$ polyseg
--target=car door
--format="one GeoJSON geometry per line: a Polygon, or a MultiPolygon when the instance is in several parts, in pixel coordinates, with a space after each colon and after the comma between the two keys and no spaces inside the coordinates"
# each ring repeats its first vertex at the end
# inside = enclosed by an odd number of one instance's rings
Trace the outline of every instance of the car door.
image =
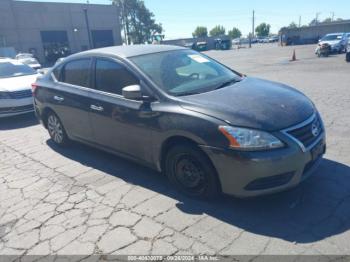
{"type": "Polygon", "coordinates": [[[151,127],[154,120],[155,113],[152,112],[150,104],[148,105],[141,101],[131,100],[125,99],[122,95],[122,89],[127,86],[131,85],[140,84],[140,80],[121,63],[115,60],[106,58],[96,58],[94,62],[95,73],[94,78],[95,89],[91,94],[92,101],[90,114],[91,124],[96,142],[104,147],[131,157],[148,162],[151,161],[150,151],[151,141],[151,127]]]}
{"type": "Polygon", "coordinates": [[[86,141],[92,140],[92,131],[89,119],[89,113],[91,101],[90,100],[89,90],[91,81],[92,62],[92,58],[82,58],[80,59],[72,60],[57,68],[54,72],[55,77],[57,78],[50,98],[52,108],[61,120],[68,134],[75,139],[86,141]]]}

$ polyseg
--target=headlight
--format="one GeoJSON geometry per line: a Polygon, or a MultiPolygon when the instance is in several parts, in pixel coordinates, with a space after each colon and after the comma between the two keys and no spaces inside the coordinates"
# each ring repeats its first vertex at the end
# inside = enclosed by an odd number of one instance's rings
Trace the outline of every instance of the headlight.
{"type": "Polygon", "coordinates": [[[0,99],[11,99],[10,94],[9,96],[8,92],[0,92],[0,99]]]}
{"type": "Polygon", "coordinates": [[[264,150],[280,148],[284,146],[284,145],[279,139],[272,135],[266,132],[250,129],[233,127],[229,126],[220,126],[219,129],[224,136],[229,140],[231,148],[245,150],[264,150]]]}

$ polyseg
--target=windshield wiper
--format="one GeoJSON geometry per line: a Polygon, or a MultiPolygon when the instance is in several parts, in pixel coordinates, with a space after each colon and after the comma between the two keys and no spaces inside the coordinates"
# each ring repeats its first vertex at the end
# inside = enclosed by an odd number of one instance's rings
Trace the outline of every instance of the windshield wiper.
{"type": "Polygon", "coordinates": [[[175,95],[178,96],[184,96],[200,94],[204,92],[208,92],[210,91],[219,89],[224,87],[241,81],[241,79],[240,79],[235,78],[231,79],[222,83],[213,89],[210,89],[202,92],[194,91],[185,92],[177,94],[175,95]]]}
{"type": "Polygon", "coordinates": [[[200,94],[200,92],[183,92],[185,93],[180,93],[175,96],[184,96],[193,95],[200,94]]]}
{"type": "Polygon", "coordinates": [[[222,88],[230,85],[241,81],[240,79],[235,78],[231,79],[222,83],[213,89],[215,90],[220,89],[222,88]]]}

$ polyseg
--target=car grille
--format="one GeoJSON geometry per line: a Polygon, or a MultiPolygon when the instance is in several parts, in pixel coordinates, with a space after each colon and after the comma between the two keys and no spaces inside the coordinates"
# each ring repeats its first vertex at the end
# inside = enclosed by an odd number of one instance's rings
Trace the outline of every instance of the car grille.
{"type": "Polygon", "coordinates": [[[9,96],[13,99],[19,99],[28,98],[32,96],[32,92],[29,88],[28,90],[24,90],[11,92],[8,92],[9,96]]]}
{"type": "Polygon", "coordinates": [[[289,130],[286,132],[290,135],[302,143],[305,148],[307,148],[314,144],[323,133],[324,132],[321,120],[318,114],[317,114],[312,121],[302,126],[295,129],[289,130]],[[313,132],[316,128],[318,131],[317,133],[313,132]]]}

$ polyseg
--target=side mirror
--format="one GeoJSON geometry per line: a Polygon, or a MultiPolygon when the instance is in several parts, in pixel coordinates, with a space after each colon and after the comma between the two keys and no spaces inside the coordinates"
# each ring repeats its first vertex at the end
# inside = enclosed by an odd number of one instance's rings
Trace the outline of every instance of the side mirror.
{"type": "Polygon", "coordinates": [[[122,94],[124,98],[132,100],[142,100],[143,98],[140,85],[130,85],[132,86],[127,86],[122,89],[122,94]]]}

